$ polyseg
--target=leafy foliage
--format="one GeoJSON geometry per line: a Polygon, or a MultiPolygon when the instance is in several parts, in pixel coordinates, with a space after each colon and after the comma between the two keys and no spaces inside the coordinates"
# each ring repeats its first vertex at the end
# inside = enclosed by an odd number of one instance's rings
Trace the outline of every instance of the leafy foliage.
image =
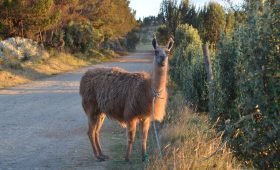
{"type": "Polygon", "coordinates": [[[236,16],[239,16],[239,12],[237,11],[234,13],[230,10],[226,12],[220,4],[215,2],[211,2],[203,7],[203,8],[197,11],[195,6],[190,4],[188,0],[184,0],[180,3],[176,0],[162,0],[161,6],[160,15],[163,16],[164,25],[165,24],[169,34],[175,35],[175,31],[179,25],[184,24],[188,24],[199,30],[199,33],[203,42],[210,42],[211,47],[215,48],[220,38],[221,33],[224,32],[228,34],[232,33],[233,27],[235,24],[236,16]]]}
{"type": "Polygon", "coordinates": [[[186,99],[192,106],[197,107],[201,110],[206,110],[207,103],[208,97],[206,74],[203,60],[203,56],[201,48],[202,42],[200,38],[197,30],[191,26],[187,25],[180,25],[176,31],[175,38],[175,42],[177,46],[170,64],[171,64],[171,77],[178,86],[182,91],[186,99]]]}
{"type": "Polygon", "coordinates": [[[215,72],[213,87],[212,101],[210,105],[210,115],[213,120],[219,117],[227,123],[221,123],[220,128],[225,131],[225,136],[230,138],[230,143],[232,148],[241,158],[245,159],[247,164],[266,169],[279,168],[279,161],[280,143],[279,139],[280,105],[280,101],[279,96],[280,92],[279,83],[279,74],[280,70],[279,65],[279,37],[279,4],[274,1],[268,1],[264,3],[258,2],[247,5],[247,22],[234,31],[233,38],[225,38],[220,43],[218,49],[220,49],[215,62],[215,72]]]}
{"type": "Polygon", "coordinates": [[[157,39],[160,43],[161,44],[166,44],[168,40],[169,36],[168,28],[167,26],[162,24],[162,25],[159,26],[157,30],[157,39]]]}
{"type": "Polygon", "coordinates": [[[73,51],[77,50],[78,46],[83,46],[79,47],[83,52],[92,46],[97,47],[100,43],[100,37],[104,37],[104,40],[120,38],[124,36],[130,31],[138,25],[134,17],[136,12],[129,9],[129,0],[105,0],[101,1],[95,0],[59,0],[61,1],[53,0],[4,0],[0,2],[0,37],[5,38],[15,36],[25,37],[30,39],[35,40],[48,46],[62,47],[65,42],[62,41],[66,38],[68,47],[74,47],[73,51]],[[86,42],[90,38],[95,38],[85,48],[86,44],[81,45],[81,42],[70,42],[75,40],[86,42]],[[78,34],[86,37],[74,37],[78,34]],[[66,29],[66,33],[64,36],[63,33],[66,29]],[[63,37],[67,34],[68,37],[63,37]],[[58,43],[59,45],[54,45],[58,43]],[[77,43],[76,45],[72,43],[77,43]]]}
{"type": "Polygon", "coordinates": [[[206,5],[202,11],[201,11],[199,15],[201,16],[203,20],[201,29],[200,29],[202,37],[205,42],[209,42],[212,44],[216,44],[220,38],[221,31],[223,31],[223,29],[225,26],[225,13],[220,4],[212,2],[210,2],[207,7],[206,5]]]}
{"type": "Polygon", "coordinates": [[[155,16],[150,16],[143,18],[143,19],[142,23],[140,20],[141,23],[142,28],[143,27],[156,26],[161,24],[162,23],[162,19],[160,13],[157,17],[155,16]]]}
{"type": "Polygon", "coordinates": [[[178,1],[176,0],[163,0],[161,4],[160,13],[163,17],[164,19],[164,23],[167,27],[168,29],[168,33],[171,34],[175,34],[176,29],[177,27],[180,23],[180,13],[178,9],[178,1]]]}
{"type": "Polygon", "coordinates": [[[103,41],[103,36],[99,31],[95,29],[89,24],[80,24],[70,23],[65,29],[65,39],[66,47],[67,47],[73,51],[76,52],[80,51],[84,53],[89,51],[91,49],[97,49],[99,48],[99,44],[103,41]]]}
{"type": "Polygon", "coordinates": [[[131,51],[136,50],[136,46],[137,44],[140,40],[139,31],[141,30],[137,29],[134,29],[128,33],[126,37],[126,45],[127,49],[131,51]]]}

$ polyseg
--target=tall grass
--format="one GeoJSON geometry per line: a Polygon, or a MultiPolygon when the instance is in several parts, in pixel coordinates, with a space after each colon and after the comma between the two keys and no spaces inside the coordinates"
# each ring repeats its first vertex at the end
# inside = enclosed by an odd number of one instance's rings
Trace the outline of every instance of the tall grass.
{"type": "Polygon", "coordinates": [[[178,93],[170,96],[165,123],[160,132],[160,140],[162,143],[163,156],[163,161],[159,160],[158,154],[153,154],[151,160],[146,169],[159,169],[163,170],[172,169],[180,169],[184,170],[189,169],[242,169],[242,167],[234,157],[230,149],[225,146],[214,155],[210,157],[223,143],[221,138],[221,134],[217,134],[214,128],[211,127],[207,119],[207,115],[203,113],[198,113],[191,111],[185,104],[182,96],[178,93]]]}

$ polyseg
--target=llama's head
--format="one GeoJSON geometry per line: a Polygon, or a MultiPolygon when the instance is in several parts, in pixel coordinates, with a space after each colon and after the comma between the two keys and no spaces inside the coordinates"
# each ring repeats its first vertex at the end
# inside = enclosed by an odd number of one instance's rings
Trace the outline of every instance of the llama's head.
{"type": "Polygon", "coordinates": [[[152,42],[153,47],[155,52],[155,56],[154,60],[157,65],[157,66],[162,67],[166,66],[168,63],[168,55],[173,46],[174,41],[172,40],[174,39],[170,38],[166,46],[167,47],[160,47],[157,42],[156,38],[154,38],[152,42]]]}

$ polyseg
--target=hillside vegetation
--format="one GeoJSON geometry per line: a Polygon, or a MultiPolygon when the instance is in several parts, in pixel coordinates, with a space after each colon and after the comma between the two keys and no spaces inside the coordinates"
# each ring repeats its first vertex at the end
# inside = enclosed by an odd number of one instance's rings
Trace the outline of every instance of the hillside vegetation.
{"type": "Polygon", "coordinates": [[[54,0],[40,0],[36,1],[30,0],[0,0],[0,41],[0,77],[1,83],[0,87],[7,87],[39,78],[48,75],[55,74],[66,71],[93,63],[97,61],[103,61],[109,58],[117,56],[124,53],[128,50],[135,50],[135,44],[139,42],[138,24],[135,18],[135,11],[129,8],[129,0],[104,0],[100,1],[96,0],[62,0],[58,1],[54,0]]]}

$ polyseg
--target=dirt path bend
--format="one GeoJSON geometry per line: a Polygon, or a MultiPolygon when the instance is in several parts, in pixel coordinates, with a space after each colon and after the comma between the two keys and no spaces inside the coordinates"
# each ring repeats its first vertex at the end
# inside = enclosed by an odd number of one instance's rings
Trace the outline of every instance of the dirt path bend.
{"type": "MultiPolygon", "coordinates": [[[[109,169],[106,168],[109,161],[103,162],[97,162],[94,157],[87,135],[87,120],[81,106],[81,101],[78,92],[80,78],[87,69],[97,67],[121,67],[131,72],[140,71],[147,71],[151,69],[152,53],[148,52],[140,52],[129,55],[113,62],[101,64],[60,75],[23,85],[7,89],[0,90],[0,169],[109,169]]],[[[120,128],[118,124],[106,119],[101,134],[101,141],[105,153],[109,154],[112,149],[120,149],[113,146],[124,141],[123,136],[125,130],[120,128]]]]}

